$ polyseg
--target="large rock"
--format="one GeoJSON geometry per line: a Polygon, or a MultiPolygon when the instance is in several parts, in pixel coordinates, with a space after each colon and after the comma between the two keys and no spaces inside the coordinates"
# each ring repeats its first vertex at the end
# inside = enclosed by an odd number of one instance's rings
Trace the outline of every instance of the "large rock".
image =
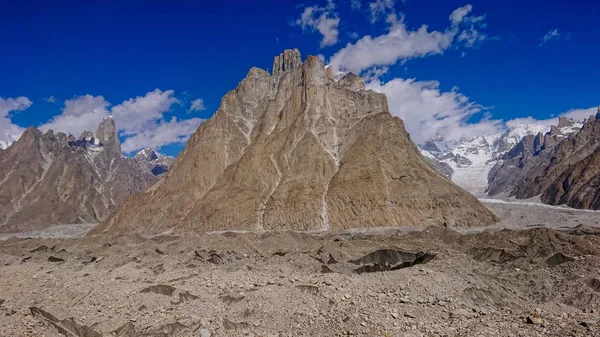
{"type": "Polygon", "coordinates": [[[57,224],[95,222],[103,220],[120,205],[126,196],[137,192],[159,180],[148,169],[144,169],[133,160],[122,155],[113,118],[105,118],[96,133],[85,131],[78,140],[61,132],[56,134],[50,130],[44,134],[32,127],[28,128],[19,140],[0,153],[0,232],[16,232],[36,230],[57,224]]]}
{"type": "Polygon", "coordinates": [[[169,230],[178,232],[235,229],[265,230],[282,229],[300,230],[387,226],[425,226],[430,225],[483,226],[496,222],[497,218],[471,195],[438,174],[427,164],[405,131],[402,120],[389,114],[386,95],[358,88],[357,78],[346,78],[344,85],[337,84],[318,57],[309,56],[302,64],[298,50],[288,50],[274,59],[273,75],[254,67],[237,88],[224,96],[217,112],[196,131],[176,160],[173,169],[153,187],[128,199],[119,210],[89,233],[158,233],[169,230]]]}

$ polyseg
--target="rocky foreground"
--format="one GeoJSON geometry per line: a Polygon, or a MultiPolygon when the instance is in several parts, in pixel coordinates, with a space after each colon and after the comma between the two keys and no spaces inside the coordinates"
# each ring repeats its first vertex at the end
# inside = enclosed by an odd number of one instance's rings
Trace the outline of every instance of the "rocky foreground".
{"type": "Polygon", "coordinates": [[[292,232],[272,232],[254,233],[227,232],[188,236],[171,236],[70,239],[9,239],[0,243],[0,336],[70,336],[85,337],[110,336],[324,336],[600,336],[600,229],[581,225],[563,230],[537,228],[464,234],[438,227],[430,227],[422,231],[404,231],[393,229],[304,233],[292,232]]]}

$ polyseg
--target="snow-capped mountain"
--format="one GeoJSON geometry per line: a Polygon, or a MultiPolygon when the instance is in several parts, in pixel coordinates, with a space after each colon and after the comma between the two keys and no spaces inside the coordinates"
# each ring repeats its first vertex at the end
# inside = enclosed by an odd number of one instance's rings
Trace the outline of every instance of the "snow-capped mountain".
{"type": "Polygon", "coordinates": [[[0,149],[5,149],[9,147],[12,143],[7,141],[0,140],[0,149]]]}
{"type": "MultiPolygon", "coordinates": [[[[436,139],[419,146],[423,156],[436,160],[442,164],[447,164],[452,170],[450,177],[453,182],[476,195],[485,195],[487,189],[489,172],[496,164],[502,161],[502,156],[516,145],[526,136],[530,135],[545,134],[550,131],[551,127],[537,124],[521,124],[508,128],[504,133],[492,134],[470,138],[464,138],[459,141],[444,141],[444,139],[436,139]]],[[[582,123],[566,118],[561,118],[558,127],[552,126],[559,129],[563,134],[568,135],[581,128],[582,123]]],[[[447,176],[447,171],[441,172],[447,176]]]]}
{"type": "Polygon", "coordinates": [[[151,148],[145,148],[137,153],[133,158],[136,162],[142,165],[147,167],[155,176],[161,176],[165,174],[170,170],[171,166],[175,159],[174,157],[164,155],[159,153],[155,151],[151,148]]]}

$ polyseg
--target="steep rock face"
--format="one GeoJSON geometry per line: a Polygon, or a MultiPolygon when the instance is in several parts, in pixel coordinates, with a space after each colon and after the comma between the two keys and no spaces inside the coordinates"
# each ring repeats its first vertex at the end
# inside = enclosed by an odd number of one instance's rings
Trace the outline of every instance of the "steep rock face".
{"type": "Polygon", "coordinates": [[[529,135],[521,139],[513,148],[506,152],[490,171],[488,178],[488,194],[493,196],[501,194],[514,195],[517,188],[524,183],[525,180],[538,175],[549,165],[551,160],[555,153],[555,149],[558,144],[569,138],[574,136],[576,131],[584,125],[572,119],[561,117],[559,119],[559,127],[553,125],[548,132],[538,133],[535,136],[529,135]]]}
{"type": "MultiPolygon", "coordinates": [[[[573,166],[595,152],[600,144],[600,121],[594,118],[590,118],[577,133],[570,137],[560,140],[555,147],[541,152],[545,154],[539,157],[538,161],[526,174],[524,178],[517,186],[511,194],[520,199],[528,198],[542,194],[558,179],[573,166]]],[[[549,200],[556,200],[556,198],[550,198],[549,200]]]]}
{"type": "Polygon", "coordinates": [[[144,192],[128,198],[122,207],[106,221],[92,230],[89,234],[104,233],[118,234],[126,232],[157,233],[169,230],[182,232],[233,229],[269,230],[276,229],[293,229],[297,230],[386,226],[422,226],[431,224],[465,226],[479,226],[493,223],[497,219],[471,195],[440,176],[427,165],[406,132],[402,121],[389,115],[385,95],[362,89],[355,75],[337,84],[318,57],[309,56],[303,64],[297,50],[288,50],[274,59],[273,76],[261,69],[253,68],[235,90],[228,92],[222,100],[219,110],[197,130],[175,162],[174,167],[159,183],[144,192]]]}
{"type": "Polygon", "coordinates": [[[571,207],[585,209],[600,209],[600,150],[598,147],[592,154],[568,168],[556,179],[551,184],[544,192],[541,197],[542,202],[553,205],[566,204],[571,207]]]}
{"type": "Polygon", "coordinates": [[[14,232],[36,230],[56,224],[94,222],[105,219],[123,200],[126,196],[137,192],[155,182],[157,178],[143,169],[133,160],[125,157],[121,153],[114,121],[110,118],[105,118],[96,134],[89,132],[84,132],[79,139],[60,133],[55,134],[50,130],[44,134],[32,127],[27,129],[19,140],[0,153],[0,232],[14,232]]]}

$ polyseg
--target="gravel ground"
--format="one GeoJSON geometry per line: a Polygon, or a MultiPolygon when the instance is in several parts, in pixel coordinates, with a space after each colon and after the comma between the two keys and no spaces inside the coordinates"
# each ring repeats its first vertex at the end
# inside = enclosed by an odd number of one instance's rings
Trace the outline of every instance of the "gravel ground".
{"type": "MultiPolygon", "coordinates": [[[[363,231],[309,233],[287,232],[244,233],[230,232],[177,236],[66,239],[8,238],[0,244],[0,336],[71,336],[86,337],[109,336],[349,336],[600,336],[600,238],[594,213],[510,204],[488,204],[504,220],[499,226],[490,229],[458,231],[433,227],[420,231],[388,228],[363,231]]],[[[63,228],[55,232],[71,233],[63,228]]]]}

